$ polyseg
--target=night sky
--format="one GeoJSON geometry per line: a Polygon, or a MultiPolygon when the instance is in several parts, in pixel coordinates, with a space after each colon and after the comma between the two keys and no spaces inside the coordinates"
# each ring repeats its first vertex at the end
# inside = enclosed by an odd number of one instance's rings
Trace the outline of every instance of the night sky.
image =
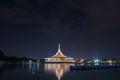
{"type": "Polygon", "coordinates": [[[77,58],[99,58],[116,57],[120,57],[120,1],[118,0],[0,0],[0,50],[4,51],[7,54],[5,55],[23,57],[21,56],[29,57],[37,59],[52,56],[56,53],[58,45],[58,43],[61,43],[62,52],[67,56],[77,58]]]}

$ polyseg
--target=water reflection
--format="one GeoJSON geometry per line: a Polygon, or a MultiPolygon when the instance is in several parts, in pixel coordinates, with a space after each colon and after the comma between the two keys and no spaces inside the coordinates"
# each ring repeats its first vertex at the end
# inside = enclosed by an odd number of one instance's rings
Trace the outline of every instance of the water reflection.
{"type": "Polygon", "coordinates": [[[65,64],[67,63],[54,64],[47,63],[46,65],[45,63],[45,72],[47,72],[54,73],[58,79],[58,80],[62,80],[61,79],[64,74],[65,73],[69,71],[71,69],[69,69],[71,65],[74,66],[74,64],[65,64]]]}
{"type": "Polygon", "coordinates": [[[32,73],[34,76],[36,69],[38,70],[36,71],[39,71],[39,67],[40,63],[38,62],[34,63],[36,62],[33,62],[29,61],[29,72],[33,72],[32,73]]]}
{"type": "Polygon", "coordinates": [[[40,68],[39,62],[37,62],[37,69],[39,72],[39,66],[40,68]]]}
{"type": "MultiPolygon", "coordinates": [[[[103,69],[104,70],[100,69],[95,71],[90,70],[86,71],[86,69],[84,72],[79,70],[75,71],[68,71],[71,69],[69,69],[70,67],[68,66],[93,66],[94,64],[95,63],[91,64],[75,64],[77,65],[71,64],[62,63],[60,64],[53,64],[49,63],[45,64],[38,62],[30,62],[32,61],[28,62],[12,63],[6,63],[0,64],[0,80],[57,80],[55,79],[60,80],[89,80],[93,79],[98,80],[98,79],[103,80],[120,80],[120,75],[119,77],[120,71],[120,69],[116,68],[118,69],[111,69],[107,70],[103,69]],[[51,75],[52,74],[56,76],[52,76],[51,75]],[[50,76],[51,76],[51,78],[49,78],[50,76]],[[47,72],[48,74],[45,73],[47,72]],[[67,74],[69,75],[64,75],[67,74]],[[102,76],[100,75],[103,74],[102,76]],[[87,78],[86,76],[87,74],[87,78]]],[[[101,64],[99,63],[100,67],[101,65],[106,66],[113,65],[110,67],[117,65],[119,66],[120,64],[111,63],[111,61],[109,65],[109,63],[101,64]]]]}
{"type": "Polygon", "coordinates": [[[32,61],[29,61],[29,73],[31,71],[32,65],[32,61]]]}

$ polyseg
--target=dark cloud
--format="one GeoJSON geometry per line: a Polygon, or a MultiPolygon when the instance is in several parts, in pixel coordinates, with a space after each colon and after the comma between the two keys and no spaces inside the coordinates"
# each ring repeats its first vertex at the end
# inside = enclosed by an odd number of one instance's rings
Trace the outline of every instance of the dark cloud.
{"type": "MultiPolygon", "coordinates": [[[[59,42],[62,42],[64,46],[68,45],[67,47],[74,50],[69,53],[74,56],[76,56],[71,53],[78,53],[75,55],[79,56],[81,55],[85,57],[88,56],[88,57],[93,55],[95,54],[93,54],[96,48],[99,53],[99,54],[109,56],[109,52],[112,56],[115,51],[116,56],[118,52],[120,52],[118,48],[120,47],[118,44],[120,44],[119,40],[120,40],[119,36],[120,32],[119,33],[120,27],[120,22],[119,24],[120,18],[120,4],[119,6],[120,1],[116,0],[64,0],[0,0],[0,35],[2,39],[3,40],[0,40],[2,45],[4,45],[5,46],[0,48],[2,49],[6,49],[6,45],[8,49],[12,55],[13,50],[9,49],[10,45],[14,45],[11,47],[15,48],[15,46],[19,45],[14,53],[14,54],[17,53],[17,50],[25,50],[21,47],[24,46],[26,50],[26,52],[30,52],[31,55],[34,55],[31,53],[34,49],[38,52],[40,52],[38,48],[38,47],[42,48],[40,50],[45,53],[51,53],[46,51],[46,44],[49,48],[51,44],[54,48],[53,44],[55,44],[59,42]],[[33,46],[37,48],[29,47],[33,46]],[[80,53],[84,53],[84,55],[82,54],[80,53]],[[30,46],[26,46],[29,45],[30,43],[30,46]],[[28,50],[31,49],[30,51],[28,50]],[[87,54],[90,53],[92,54],[87,54]]],[[[42,56],[42,53],[38,55],[42,56]]],[[[25,51],[21,51],[21,53],[24,52],[25,51]]],[[[21,54],[18,51],[19,55],[21,54]]],[[[25,55],[28,56],[28,54],[25,55]]]]}

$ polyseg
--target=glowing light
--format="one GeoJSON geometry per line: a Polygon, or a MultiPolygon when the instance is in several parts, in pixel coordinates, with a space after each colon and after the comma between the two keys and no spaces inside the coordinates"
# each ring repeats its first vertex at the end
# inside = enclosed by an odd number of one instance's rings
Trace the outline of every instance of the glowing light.
{"type": "Polygon", "coordinates": [[[110,66],[112,65],[112,61],[110,59],[108,62],[110,66]]]}
{"type": "Polygon", "coordinates": [[[85,59],[81,59],[81,62],[85,61],[83,60],[85,59]]]}
{"type": "Polygon", "coordinates": [[[107,62],[112,63],[112,61],[110,60],[107,62]]]}
{"type": "Polygon", "coordinates": [[[97,63],[100,61],[97,59],[95,59],[94,62],[97,63]]]}

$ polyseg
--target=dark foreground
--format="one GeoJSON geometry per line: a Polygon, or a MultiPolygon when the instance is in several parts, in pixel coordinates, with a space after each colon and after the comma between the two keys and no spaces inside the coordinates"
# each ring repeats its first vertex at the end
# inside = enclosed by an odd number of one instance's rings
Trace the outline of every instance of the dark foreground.
{"type": "Polygon", "coordinates": [[[120,71],[120,69],[109,69],[93,70],[83,70],[85,71],[81,70],[73,71],[70,70],[70,66],[76,66],[73,64],[62,63],[58,64],[52,64],[48,63],[46,64],[34,62],[31,62],[27,63],[19,63],[15,64],[17,63],[11,64],[0,64],[0,80],[120,80],[120,75],[119,77],[120,71]]]}

